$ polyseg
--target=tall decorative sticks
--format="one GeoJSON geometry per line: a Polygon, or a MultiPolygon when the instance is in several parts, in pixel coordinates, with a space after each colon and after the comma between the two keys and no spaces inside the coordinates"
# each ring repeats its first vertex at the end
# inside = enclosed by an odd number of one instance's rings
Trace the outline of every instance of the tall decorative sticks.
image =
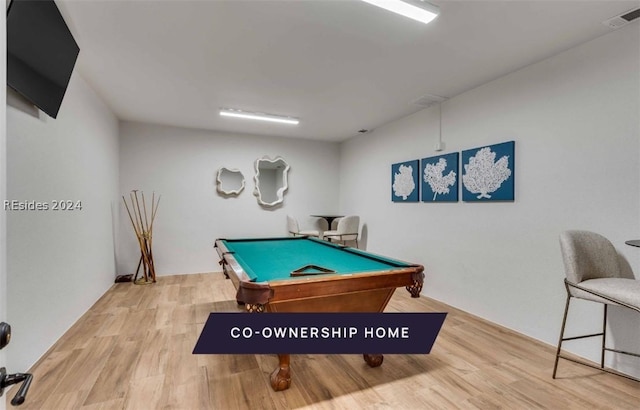
{"type": "Polygon", "coordinates": [[[160,196],[155,200],[155,191],[152,195],[150,214],[147,210],[144,193],[140,191],[140,195],[142,204],[141,208],[137,190],[130,191],[130,207],[123,195],[122,198],[137,238],[141,253],[140,259],[133,280],[134,284],[147,284],[156,282],[156,278],[152,250],[152,242],[153,225],[160,200],[160,196]],[[143,266],[143,278],[137,279],[141,265],[143,266]]]}

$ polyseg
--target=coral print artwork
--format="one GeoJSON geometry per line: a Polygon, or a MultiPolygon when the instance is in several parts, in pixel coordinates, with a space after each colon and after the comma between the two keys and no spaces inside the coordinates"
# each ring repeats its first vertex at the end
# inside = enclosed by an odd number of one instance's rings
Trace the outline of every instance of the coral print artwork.
{"type": "Polygon", "coordinates": [[[458,175],[459,153],[454,153],[427,158],[423,158],[421,162],[422,170],[422,202],[454,202],[458,201],[458,175]]]}
{"type": "Polygon", "coordinates": [[[515,141],[502,143],[463,151],[462,156],[463,169],[462,182],[463,201],[514,201],[515,163],[515,141]]]}
{"type": "Polygon", "coordinates": [[[417,202],[419,199],[419,184],[418,180],[419,166],[419,160],[414,160],[401,163],[393,164],[391,169],[392,185],[392,189],[391,194],[393,202],[417,202]]]}

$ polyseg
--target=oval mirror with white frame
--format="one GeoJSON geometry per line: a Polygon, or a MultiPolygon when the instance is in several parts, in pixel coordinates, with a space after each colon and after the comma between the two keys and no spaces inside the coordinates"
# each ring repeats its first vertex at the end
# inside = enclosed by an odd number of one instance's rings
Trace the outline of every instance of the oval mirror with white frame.
{"type": "Polygon", "coordinates": [[[283,158],[279,157],[272,159],[265,157],[256,160],[255,165],[256,172],[254,177],[255,183],[255,187],[254,194],[257,198],[259,205],[266,207],[272,207],[282,203],[284,200],[284,194],[288,187],[288,172],[290,167],[283,158]]]}
{"type": "Polygon", "coordinates": [[[237,169],[230,169],[222,166],[218,171],[217,176],[217,191],[224,196],[238,196],[245,187],[245,178],[241,171],[237,169]]]}

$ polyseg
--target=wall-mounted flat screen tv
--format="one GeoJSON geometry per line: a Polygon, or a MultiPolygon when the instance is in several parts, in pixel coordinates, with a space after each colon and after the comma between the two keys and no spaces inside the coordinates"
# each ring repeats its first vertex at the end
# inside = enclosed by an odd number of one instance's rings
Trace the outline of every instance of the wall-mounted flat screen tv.
{"type": "Polygon", "coordinates": [[[7,11],[7,85],[14,89],[51,117],[56,118],[79,53],[79,48],[53,0],[12,0],[7,11]]]}

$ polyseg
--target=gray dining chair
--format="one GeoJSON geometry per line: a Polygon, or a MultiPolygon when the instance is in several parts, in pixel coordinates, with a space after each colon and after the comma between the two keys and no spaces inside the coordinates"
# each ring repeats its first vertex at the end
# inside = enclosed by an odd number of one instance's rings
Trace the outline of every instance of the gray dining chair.
{"type": "Polygon", "coordinates": [[[339,219],[336,230],[331,230],[323,232],[323,239],[335,240],[344,244],[348,241],[355,241],[356,247],[357,249],[359,246],[358,241],[360,220],[359,216],[351,215],[339,219]]]}
{"type": "Polygon", "coordinates": [[[620,263],[618,252],[608,239],[594,232],[574,230],[561,232],[560,243],[566,277],[564,281],[567,293],[567,297],[552,377],[555,379],[560,358],[571,361],[640,382],[640,379],[630,376],[605,367],[605,351],[613,352],[638,357],[640,354],[613,349],[606,346],[607,307],[611,305],[624,307],[640,313],[640,280],[633,279],[633,274],[620,263]],[[570,302],[573,297],[603,304],[603,319],[602,332],[598,333],[569,337],[564,336],[570,302]],[[601,353],[599,366],[564,354],[561,349],[563,342],[592,337],[602,337],[601,353]]]}
{"type": "Polygon", "coordinates": [[[289,233],[293,236],[305,236],[320,237],[320,232],[316,230],[306,230],[302,231],[299,229],[299,225],[297,219],[287,214],[287,228],[289,233]]]}

